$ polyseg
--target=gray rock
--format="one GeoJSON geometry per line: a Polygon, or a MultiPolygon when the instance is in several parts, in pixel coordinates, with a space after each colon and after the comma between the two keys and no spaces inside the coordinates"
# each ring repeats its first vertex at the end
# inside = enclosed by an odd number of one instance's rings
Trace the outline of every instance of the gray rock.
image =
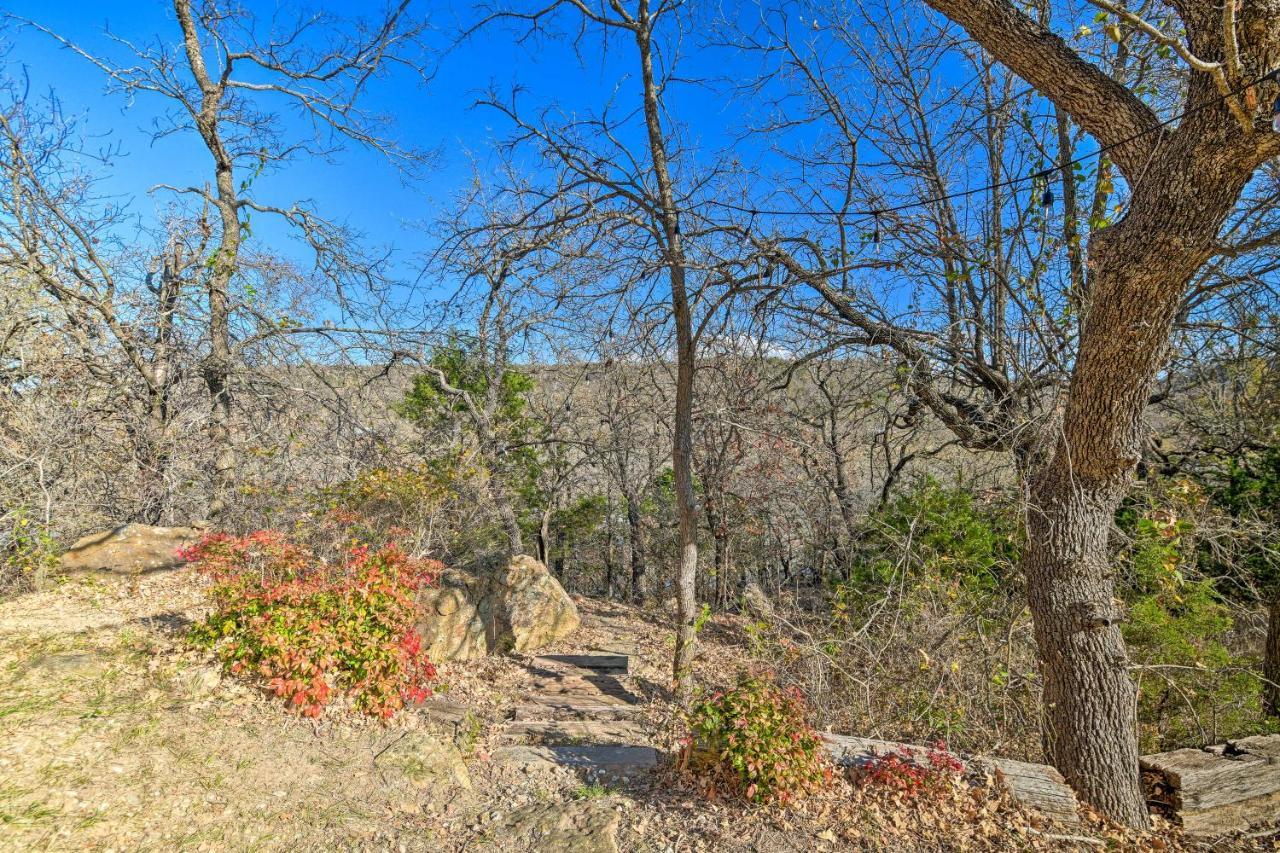
{"type": "Polygon", "coordinates": [[[741,595],[741,603],[744,612],[757,619],[768,620],[772,619],[775,614],[773,604],[762,588],[753,581],[747,583],[741,595]]]}

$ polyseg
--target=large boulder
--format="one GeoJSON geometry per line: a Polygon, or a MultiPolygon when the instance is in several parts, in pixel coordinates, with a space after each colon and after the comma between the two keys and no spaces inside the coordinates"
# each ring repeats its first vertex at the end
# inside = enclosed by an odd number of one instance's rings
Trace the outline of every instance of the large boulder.
{"type": "Polygon", "coordinates": [[[489,637],[495,633],[492,626],[491,598],[487,595],[484,581],[455,569],[444,571],[435,585],[423,589],[418,596],[420,614],[417,629],[422,638],[427,657],[432,661],[469,660],[485,656],[490,648],[489,637]]]}
{"type": "Polygon", "coordinates": [[[503,631],[499,636],[499,644],[508,645],[511,650],[522,653],[546,646],[570,634],[579,627],[580,621],[576,606],[559,583],[542,563],[531,557],[522,555],[514,558],[499,578],[498,598],[504,618],[503,631]]]}
{"type": "Polygon", "coordinates": [[[76,541],[61,557],[60,568],[65,573],[100,572],[117,575],[131,576],[178,568],[185,562],[177,555],[180,548],[194,544],[203,534],[203,530],[193,527],[159,527],[140,524],[130,524],[87,535],[76,541]]]}
{"type": "Polygon", "coordinates": [[[418,600],[421,615],[417,626],[429,659],[437,662],[474,659],[492,652],[528,652],[550,644],[572,633],[579,625],[579,617],[573,601],[541,562],[527,556],[518,556],[497,569],[473,574],[454,569],[445,572],[437,584],[420,592],[418,600]]]}

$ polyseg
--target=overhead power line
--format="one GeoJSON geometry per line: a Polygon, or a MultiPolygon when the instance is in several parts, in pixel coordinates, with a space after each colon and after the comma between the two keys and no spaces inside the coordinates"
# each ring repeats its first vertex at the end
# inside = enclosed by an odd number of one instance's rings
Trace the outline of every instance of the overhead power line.
{"type": "MultiPolygon", "coordinates": [[[[879,242],[879,218],[885,215],[936,204],[944,201],[988,193],[994,190],[1018,186],[1040,180],[1047,180],[1055,174],[1102,156],[1111,151],[1220,103],[1245,91],[1250,87],[1269,80],[1280,82],[1280,68],[1242,85],[1237,89],[1195,106],[1136,133],[1101,147],[1089,153],[1029,174],[991,183],[985,186],[936,195],[914,201],[876,208],[838,211],[805,209],[774,209],[749,206],[709,199],[708,204],[751,215],[753,219],[757,216],[802,216],[870,220],[876,223],[873,242],[879,242]]],[[[1041,203],[1048,208],[1053,202],[1052,189],[1046,184],[1041,203]]],[[[1280,96],[1276,102],[1276,114],[1280,116],[1280,96]]]]}

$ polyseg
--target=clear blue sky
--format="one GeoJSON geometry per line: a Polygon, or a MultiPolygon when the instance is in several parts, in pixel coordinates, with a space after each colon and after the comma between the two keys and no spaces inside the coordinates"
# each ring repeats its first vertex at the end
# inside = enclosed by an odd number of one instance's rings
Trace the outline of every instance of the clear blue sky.
{"type": "MultiPolygon", "coordinates": [[[[431,39],[441,50],[436,76],[426,85],[402,72],[375,83],[370,103],[397,118],[393,136],[417,146],[440,149],[442,159],[422,180],[408,187],[380,156],[349,147],[334,162],[295,162],[255,187],[255,194],[264,201],[282,204],[310,198],[327,217],[349,222],[375,243],[396,245],[403,275],[412,273],[412,255],[431,245],[431,236],[417,226],[432,219],[469,175],[468,152],[483,160],[491,145],[512,130],[504,117],[472,104],[491,83],[505,90],[516,84],[527,90],[521,99],[531,104],[558,104],[566,110],[596,109],[616,88],[632,79],[629,50],[615,50],[616,60],[580,62],[566,43],[541,41],[536,46],[520,47],[500,29],[444,52],[453,43],[459,12],[467,14],[468,4],[418,3],[437,28],[431,39]]],[[[79,117],[85,133],[106,137],[123,148],[102,185],[108,193],[136,197],[135,211],[148,218],[169,200],[165,193],[147,196],[145,190],[156,183],[201,184],[210,179],[208,156],[191,135],[151,141],[149,127],[165,99],[143,91],[130,101],[120,94],[106,94],[107,82],[100,71],[44,34],[9,25],[0,34],[8,49],[4,58],[5,74],[28,74],[33,96],[55,91],[68,114],[79,117]]],[[[104,28],[130,41],[177,40],[171,5],[163,0],[119,0],[105,3],[80,0],[7,0],[8,11],[39,23],[92,51],[123,59],[128,54],[104,35],[104,28]]],[[[716,134],[731,122],[716,120],[723,107],[709,91],[685,89],[681,108],[698,110],[700,132],[716,134]]],[[[723,56],[692,55],[686,63],[692,75],[726,73],[723,56]]],[[[249,6],[268,14],[277,4],[270,0],[247,0],[249,6]]],[[[362,4],[331,1],[319,4],[343,13],[362,4]]],[[[725,138],[704,139],[710,145],[722,145],[725,138]]],[[[269,230],[260,236],[275,241],[269,230]]]]}

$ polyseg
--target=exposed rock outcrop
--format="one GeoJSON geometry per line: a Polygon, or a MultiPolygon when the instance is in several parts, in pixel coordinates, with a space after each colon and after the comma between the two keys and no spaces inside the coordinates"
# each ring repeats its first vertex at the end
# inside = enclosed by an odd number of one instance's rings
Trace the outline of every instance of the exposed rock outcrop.
{"type": "Polygon", "coordinates": [[[474,659],[490,653],[512,651],[523,653],[543,647],[572,633],[580,625],[577,609],[572,600],[543,564],[529,556],[518,556],[496,571],[473,574],[454,569],[446,571],[435,586],[424,590],[418,595],[421,614],[418,628],[430,659],[437,662],[474,659]]]}
{"type": "Polygon", "coordinates": [[[63,573],[100,572],[117,575],[131,576],[179,568],[184,563],[178,555],[179,548],[192,544],[200,538],[204,531],[195,527],[158,527],[140,524],[130,524],[88,535],[76,541],[61,557],[60,568],[63,573]]]}
{"type": "Polygon", "coordinates": [[[767,621],[772,620],[775,614],[773,605],[766,593],[756,582],[752,581],[746,584],[741,595],[741,603],[743,611],[754,618],[767,621]]]}
{"type": "Polygon", "coordinates": [[[503,848],[512,851],[536,851],[540,853],[618,853],[617,835],[622,815],[617,798],[607,797],[561,803],[537,804],[518,809],[498,824],[491,827],[495,835],[503,839],[503,848]]]}

